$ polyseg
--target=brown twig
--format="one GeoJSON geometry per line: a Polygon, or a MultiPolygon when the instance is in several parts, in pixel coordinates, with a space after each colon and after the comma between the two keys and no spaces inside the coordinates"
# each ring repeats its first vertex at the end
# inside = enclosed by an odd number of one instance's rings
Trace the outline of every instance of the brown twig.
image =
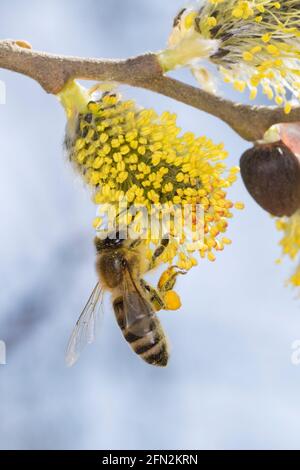
{"type": "Polygon", "coordinates": [[[123,60],[89,59],[56,55],[43,52],[33,51],[26,41],[0,40],[0,67],[26,75],[37,81],[47,93],[57,94],[71,78],[105,81],[114,81],[150,90],[164,95],[206,112],[222,120],[226,123],[245,140],[254,141],[262,139],[265,132],[273,125],[280,122],[291,122],[300,121],[300,107],[293,108],[290,114],[285,114],[283,108],[277,107],[253,106],[238,104],[214,95],[164,75],[156,55],[151,53],[123,60]]]}

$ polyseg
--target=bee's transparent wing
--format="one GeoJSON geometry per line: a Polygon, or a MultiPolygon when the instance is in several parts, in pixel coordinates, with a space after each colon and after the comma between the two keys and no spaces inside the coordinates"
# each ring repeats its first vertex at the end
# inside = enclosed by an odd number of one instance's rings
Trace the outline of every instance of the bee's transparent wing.
{"type": "Polygon", "coordinates": [[[103,311],[102,307],[103,291],[99,283],[97,283],[88,301],[75,326],[68,344],[65,358],[67,366],[70,367],[75,364],[79,357],[82,350],[87,344],[91,344],[94,340],[98,329],[100,313],[99,310],[103,311]]]}
{"type": "Polygon", "coordinates": [[[139,287],[133,278],[129,268],[127,267],[123,274],[123,304],[125,323],[125,327],[130,329],[131,332],[137,336],[142,337],[149,331],[149,318],[153,316],[155,313],[149,300],[143,295],[141,287],[139,287]]]}

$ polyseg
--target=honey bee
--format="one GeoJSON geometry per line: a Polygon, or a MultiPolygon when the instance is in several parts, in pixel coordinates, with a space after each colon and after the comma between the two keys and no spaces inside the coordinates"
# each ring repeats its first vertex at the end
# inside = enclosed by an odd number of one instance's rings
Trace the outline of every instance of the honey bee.
{"type": "Polygon", "coordinates": [[[95,238],[95,245],[97,254],[96,267],[99,280],[75,326],[67,348],[66,359],[67,365],[72,366],[77,360],[84,344],[90,343],[94,340],[98,317],[97,309],[102,303],[103,293],[108,290],[111,294],[112,304],[116,319],[125,339],[129,344],[134,352],[149,364],[163,367],[167,365],[169,358],[169,350],[168,341],[156,313],[159,309],[178,309],[179,298],[173,290],[178,274],[183,274],[187,272],[174,266],[167,269],[160,278],[157,289],[149,285],[142,277],[147,272],[155,268],[161,255],[168,244],[168,239],[163,239],[154,252],[150,262],[145,255],[145,241],[141,239],[126,239],[122,233],[117,233],[113,239],[108,235],[105,239],[95,238]]]}

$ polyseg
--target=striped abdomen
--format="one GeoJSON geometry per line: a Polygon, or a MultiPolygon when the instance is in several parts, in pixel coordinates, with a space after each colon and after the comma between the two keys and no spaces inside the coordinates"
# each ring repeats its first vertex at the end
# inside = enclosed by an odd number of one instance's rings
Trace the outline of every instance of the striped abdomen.
{"type": "Polygon", "coordinates": [[[154,313],[153,315],[142,316],[129,326],[126,327],[123,301],[121,297],[120,297],[113,302],[114,311],[119,326],[125,338],[135,353],[139,355],[144,361],[150,364],[163,367],[167,365],[169,357],[168,346],[167,340],[162,328],[159,320],[154,313]]]}

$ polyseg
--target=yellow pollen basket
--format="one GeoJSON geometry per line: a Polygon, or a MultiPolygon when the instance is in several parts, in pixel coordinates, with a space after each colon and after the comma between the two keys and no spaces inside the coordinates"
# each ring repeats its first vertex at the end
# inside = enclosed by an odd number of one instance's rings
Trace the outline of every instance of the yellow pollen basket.
{"type": "Polygon", "coordinates": [[[168,310],[179,310],[177,309],[181,308],[181,300],[179,296],[175,291],[171,290],[169,291],[168,291],[164,294],[163,298],[165,305],[165,309],[168,310]]]}

